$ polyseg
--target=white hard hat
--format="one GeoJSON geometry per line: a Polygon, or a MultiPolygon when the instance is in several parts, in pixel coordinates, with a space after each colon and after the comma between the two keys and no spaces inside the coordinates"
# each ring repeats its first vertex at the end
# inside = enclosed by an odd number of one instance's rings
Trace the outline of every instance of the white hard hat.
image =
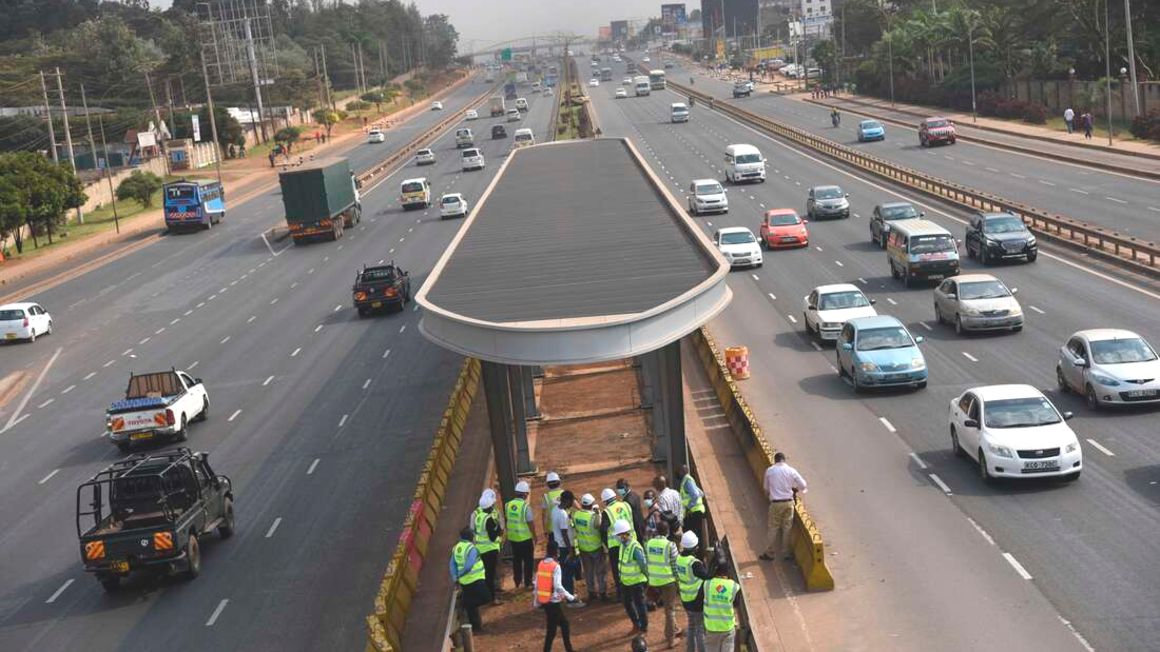
{"type": "Polygon", "coordinates": [[[553,471],[549,471],[546,476],[546,482],[560,482],[560,477],[557,472],[553,471]]]}
{"type": "Polygon", "coordinates": [[[696,534],[692,531],[687,531],[682,534],[680,544],[682,549],[692,549],[697,547],[699,543],[699,540],[696,534]]]}
{"type": "Polygon", "coordinates": [[[581,504],[584,506],[592,506],[595,502],[595,498],[590,494],[586,493],[581,496],[581,504]]]}
{"type": "Polygon", "coordinates": [[[616,494],[613,490],[609,488],[604,488],[601,493],[601,501],[607,502],[616,498],[616,494]]]}
{"type": "Polygon", "coordinates": [[[493,507],[496,502],[496,495],[493,489],[488,488],[483,491],[479,500],[479,507],[485,509],[493,507]]]}
{"type": "Polygon", "coordinates": [[[528,482],[524,481],[519,481],[515,486],[515,491],[522,493],[530,493],[530,488],[528,482]]]}
{"type": "Polygon", "coordinates": [[[631,532],[631,527],[627,520],[619,519],[613,525],[612,530],[613,534],[617,536],[631,532]]]}

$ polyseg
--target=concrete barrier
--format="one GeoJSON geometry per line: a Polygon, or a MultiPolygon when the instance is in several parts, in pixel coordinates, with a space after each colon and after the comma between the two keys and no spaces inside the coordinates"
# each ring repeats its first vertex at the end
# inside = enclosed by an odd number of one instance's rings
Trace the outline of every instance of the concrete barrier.
{"type": "Polygon", "coordinates": [[[439,425],[428,457],[417,484],[412,505],[405,518],[403,528],[374,600],[373,611],[366,619],[368,637],[366,652],[394,652],[402,650],[402,637],[405,624],[418,584],[419,573],[425,561],[430,539],[437,523],[470,409],[479,387],[481,365],[477,359],[470,358],[465,361],[439,425]]]}
{"type": "MultiPolygon", "coordinates": [[[[702,328],[691,335],[698,355],[714,389],[732,431],[736,437],[759,486],[763,484],[765,471],[773,462],[774,450],[729,372],[724,357],[706,328],[702,328]]],[[[799,567],[802,571],[807,589],[813,591],[834,589],[834,579],[826,565],[824,542],[818,527],[810,516],[803,502],[799,500],[796,504],[792,540],[793,553],[799,567]]]]}

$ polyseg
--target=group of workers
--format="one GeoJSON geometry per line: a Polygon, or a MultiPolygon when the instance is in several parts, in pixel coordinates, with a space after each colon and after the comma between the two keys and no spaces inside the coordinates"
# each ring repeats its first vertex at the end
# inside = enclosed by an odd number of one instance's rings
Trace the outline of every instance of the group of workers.
{"type": "Polygon", "coordinates": [[[515,588],[532,587],[532,603],[545,612],[546,626],[543,650],[550,651],[558,633],[567,652],[573,651],[569,623],[562,607],[580,608],[587,605],[576,592],[575,582],[583,573],[588,601],[621,602],[632,625],[632,650],[646,650],[650,609],[665,609],[664,638],[671,649],[678,637],[685,636],[687,651],[733,652],[736,624],[734,608],[741,586],[729,576],[729,565],[716,557],[708,564],[701,558],[706,496],[683,465],[676,471],[677,489],[670,488],[664,475],[655,477],[642,499],[623,477],[600,493],[600,501],[587,492],[579,497],[564,487],[556,471],[546,474],[547,488],[540,504],[542,529],[546,534],[545,557],[535,564],[535,520],[528,482],[520,480],[514,488],[514,496],[499,506],[495,490],[485,489],[467,527],[463,528],[450,558],[450,575],[462,592],[461,604],[474,631],[483,631],[479,607],[499,601],[498,555],[505,538],[510,544],[515,588]],[[686,613],[686,628],[682,631],[677,625],[678,603],[686,613]]]}

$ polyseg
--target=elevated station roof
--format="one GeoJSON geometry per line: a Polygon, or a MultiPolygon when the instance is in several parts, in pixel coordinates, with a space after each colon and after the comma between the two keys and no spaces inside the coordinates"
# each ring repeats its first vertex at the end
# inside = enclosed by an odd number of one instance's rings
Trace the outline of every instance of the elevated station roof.
{"type": "Polygon", "coordinates": [[[447,348],[487,360],[516,364],[566,364],[625,358],[654,350],[687,334],[720,312],[732,297],[725,280],[729,267],[626,139],[601,139],[552,143],[514,150],[416,296],[425,311],[420,327],[425,336],[447,348]]]}

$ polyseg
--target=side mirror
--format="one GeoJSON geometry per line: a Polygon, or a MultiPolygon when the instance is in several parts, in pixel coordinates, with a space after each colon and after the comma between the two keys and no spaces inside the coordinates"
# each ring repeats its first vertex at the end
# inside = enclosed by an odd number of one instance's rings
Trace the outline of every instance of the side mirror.
{"type": "Polygon", "coordinates": [[[197,385],[203,384],[203,380],[200,378],[195,378],[195,384],[199,384],[197,385]]]}
{"type": "Polygon", "coordinates": [[[807,306],[807,309],[811,311],[816,311],[816,306],[811,304],[807,306]]]}
{"type": "Polygon", "coordinates": [[[919,213],[919,217],[925,217],[925,213],[924,211],[920,211],[919,213]]]}
{"type": "Polygon", "coordinates": [[[978,428],[979,424],[978,420],[974,419],[966,419],[963,423],[964,427],[973,428],[978,428]]]}
{"type": "Polygon", "coordinates": [[[1079,367],[1086,368],[1090,366],[1088,361],[1084,358],[1080,357],[1073,357],[1073,363],[1079,367]]]}
{"type": "Polygon", "coordinates": [[[853,347],[852,343],[846,342],[845,342],[841,344],[842,349],[848,351],[852,351],[853,347]]]}
{"type": "Polygon", "coordinates": [[[804,219],[802,221],[803,224],[808,224],[809,222],[808,220],[804,219]]]}
{"type": "Polygon", "coordinates": [[[1074,417],[1074,413],[1070,411],[1067,411],[1062,414],[1062,416],[1065,421],[1070,420],[1074,417]]]}
{"type": "Polygon", "coordinates": [[[958,296],[954,293],[948,293],[945,297],[949,300],[956,300],[958,296]]]}
{"type": "Polygon", "coordinates": [[[921,336],[915,336],[914,339],[916,344],[920,344],[924,342],[925,340],[924,336],[919,335],[921,336]]]}
{"type": "Polygon", "coordinates": [[[1012,295],[1014,295],[1018,293],[1018,289],[1017,287],[1015,288],[1010,288],[1010,291],[1012,295]]]}
{"type": "Polygon", "coordinates": [[[877,302],[877,300],[872,298],[868,300],[869,301],[871,305],[875,305],[877,302]]]}
{"type": "Polygon", "coordinates": [[[847,192],[844,196],[845,198],[849,198],[850,196],[849,192],[848,194],[847,192]]]}

